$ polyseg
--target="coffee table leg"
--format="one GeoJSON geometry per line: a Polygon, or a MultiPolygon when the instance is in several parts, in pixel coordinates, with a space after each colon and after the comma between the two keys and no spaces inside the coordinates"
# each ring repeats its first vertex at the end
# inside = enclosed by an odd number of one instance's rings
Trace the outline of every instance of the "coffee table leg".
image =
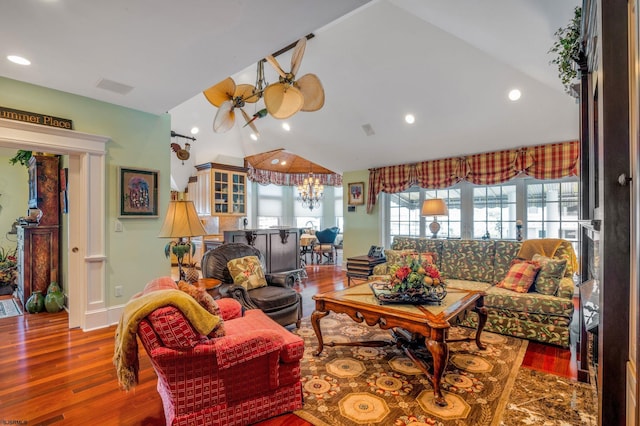
{"type": "Polygon", "coordinates": [[[476,303],[476,305],[473,310],[478,314],[478,324],[475,339],[476,344],[478,348],[482,350],[486,349],[486,345],[483,344],[480,339],[481,333],[484,328],[487,321],[488,316],[488,312],[486,307],[484,307],[484,297],[481,297],[476,303]]]}
{"type": "Polygon", "coordinates": [[[448,351],[448,346],[444,339],[444,330],[432,330],[432,337],[426,340],[426,345],[433,358],[433,370],[432,383],[434,390],[434,394],[436,405],[443,407],[448,405],[441,391],[440,386],[442,376],[446,366],[449,354],[448,351]]]}
{"type": "Polygon", "coordinates": [[[311,323],[317,338],[318,342],[318,350],[314,353],[317,357],[323,350],[323,340],[319,320],[330,313],[328,312],[316,311],[312,312],[311,319],[311,323]]]}

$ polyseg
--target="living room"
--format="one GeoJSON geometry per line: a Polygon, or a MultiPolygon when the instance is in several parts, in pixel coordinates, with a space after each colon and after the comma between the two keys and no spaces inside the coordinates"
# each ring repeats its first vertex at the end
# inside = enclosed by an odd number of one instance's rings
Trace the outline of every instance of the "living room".
{"type": "MultiPolygon", "coordinates": [[[[169,201],[168,189],[172,186],[170,176],[174,176],[174,169],[185,169],[190,176],[192,171],[189,165],[175,164],[174,153],[169,150],[171,129],[188,135],[191,127],[180,129],[174,127],[174,118],[157,111],[158,105],[147,108],[125,105],[129,100],[122,101],[119,95],[108,92],[101,97],[101,90],[95,89],[92,94],[86,93],[81,97],[71,94],[77,92],[60,86],[46,85],[35,76],[29,76],[30,71],[8,69],[2,68],[0,86],[3,95],[2,106],[24,111],[32,111],[60,117],[72,118],[79,136],[75,141],[59,134],[46,138],[34,136],[33,129],[3,122],[0,137],[3,146],[15,149],[30,149],[39,150],[43,144],[55,153],[69,155],[69,187],[82,188],[88,192],[76,199],[70,199],[70,212],[67,218],[69,228],[78,227],[80,231],[67,233],[69,241],[64,244],[69,248],[78,247],[85,261],[80,268],[62,272],[67,280],[86,282],[86,285],[77,285],[77,293],[72,293],[68,325],[89,330],[117,322],[122,304],[140,290],[150,279],[167,274],[169,266],[162,251],[165,241],[156,238],[162,220],[138,219],[121,220],[123,232],[114,231],[118,219],[117,196],[117,167],[130,166],[159,170],[159,216],[162,216],[169,201]],[[116,287],[123,287],[122,296],[116,296],[116,287]],[[107,135],[100,141],[92,135],[107,135]],[[91,143],[90,153],[86,148],[91,143]],[[86,216],[78,212],[88,212],[86,216]],[[40,85],[35,86],[23,81],[40,85]],[[102,100],[96,102],[90,98],[102,100]]],[[[285,147],[301,156],[342,173],[343,183],[364,182],[369,188],[369,168],[463,155],[468,155],[505,148],[515,148],[530,145],[579,139],[580,134],[578,108],[571,97],[562,92],[561,87],[554,95],[558,102],[552,102],[555,108],[562,104],[571,104],[572,129],[569,135],[561,135],[551,140],[537,138],[521,142],[512,135],[506,135],[512,144],[494,148],[481,146],[482,139],[475,139],[467,134],[456,136],[458,140],[474,142],[449,154],[438,150],[453,144],[442,136],[429,139],[441,141],[432,145],[417,142],[401,149],[390,149],[385,146],[376,151],[371,139],[367,139],[359,127],[370,122],[378,139],[395,141],[395,136],[408,132],[404,126],[388,131],[376,124],[389,119],[392,111],[402,111],[400,119],[404,118],[405,108],[401,103],[394,103],[380,95],[388,90],[380,90],[384,85],[397,86],[391,76],[403,73],[401,62],[388,57],[376,58],[377,61],[396,65],[385,70],[390,77],[387,84],[383,78],[378,79],[378,85],[372,84],[365,89],[328,83],[333,81],[328,74],[320,71],[320,64],[313,54],[319,52],[321,47],[335,49],[335,45],[323,46],[321,31],[308,44],[301,71],[317,73],[326,88],[327,105],[319,111],[295,115],[301,119],[294,124],[291,138],[296,139],[295,143],[274,130],[269,121],[278,122],[268,117],[255,122],[263,139],[258,146],[250,141],[247,134],[241,134],[240,143],[232,144],[227,139],[231,134],[213,137],[195,136],[198,140],[192,143],[192,160],[198,164],[210,161],[236,164],[246,156],[260,151],[285,147]],[[383,113],[386,118],[374,118],[373,114],[353,119],[355,130],[351,133],[346,132],[343,138],[318,138],[318,131],[313,135],[302,137],[299,129],[310,128],[315,116],[320,117],[327,111],[338,109],[340,113],[342,108],[328,103],[332,96],[337,96],[337,92],[350,94],[349,100],[358,101],[353,104],[343,103],[345,109],[356,111],[365,104],[375,105],[378,113],[383,113]],[[346,143],[344,137],[354,141],[364,139],[366,149],[361,147],[352,152],[351,145],[346,143]],[[235,145],[236,154],[225,152],[221,148],[235,145]],[[201,146],[214,150],[220,147],[219,152],[198,152],[201,146]],[[402,152],[411,154],[408,159],[399,159],[402,152]],[[338,145],[334,147],[329,143],[335,140],[338,145]],[[320,147],[316,155],[312,147],[320,147]],[[372,162],[367,155],[378,159],[372,162]]],[[[385,245],[391,242],[384,241],[381,225],[382,212],[379,206],[371,214],[367,214],[364,207],[357,206],[355,212],[348,212],[345,205],[344,218],[344,258],[366,253],[371,245],[385,245]]],[[[237,50],[237,55],[247,55],[235,62],[216,59],[221,64],[215,67],[195,66],[202,73],[209,73],[208,83],[191,92],[189,96],[195,95],[205,88],[230,75],[241,81],[239,77],[235,77],[238,70],[244,69],[256,60],[296,39],[300,35],[320,29],[324,24],[309,22],[304,29],[297,29],[294,37],[286,37],[264,44],[265,50],[258,42],[259,36],[255,37],[256,43],[243,43],[243,50],[237,50]]],[[[624,216],[614,215],[609,228],[604,227],[603,232],[616,231],[610,235],[616,238],[603,238],[602,250],[606,244],[612,244],[614,239],[627,250],[615,251],[616,246],[610,246],[601,259],[609,275],[620,279],[613,280],[623,284],[612,284],[614,291],[607,296],[630,301],[630,296],[629,264],[636,265],[623,257],[623,265],[627,272],[626,285],[624,278],[610,268],[606,253],[628,253],[629,232],[620,232],[624,223],[630,223],[624,216]]],[[[607,176],[607,169],[613,181],[624,171],[629,175],[633,175],[627,157],[610,159],[620,152],[625,152],[624,147],[615,145],[610,140],[620,140],[620,134],[606,139],[607,143],[599,146],[605,150],[601,160],[609,163],[609,168],[603,165],[600,176],[607,176]],[[608,151],[613,145],[615,150],[608,151]]],[[[543,123],[567,122],[567,118],[558,112],[550,114],[554,119],[547,116],[539,119],[529,116],[528,121],[518,122],[514,117],[502,118],[503,124],[510,120],[515,122],[514,126],[521,129],[521,133],[531,135],[543,123]]],[[[478,98],[488,100],[487,96],[475,94],[483,82],[488,82],[484,75],[477,80],[467,80],[472,87],[459,86],[464,93],[473,94],[466,102],[463,98],[456,98],[455,107],[459,110],[465,105],[477,112],[490,109],[483,105],[469,105],[478,98]]],[[[624,202],[624,198],[607,199],[618,195],[607,187],[598,194],[605,199],[600,205],[604,221],[608,218],[606,212],[617,204],[630,205],[624,202]]],[[[625,395],[625,367],[613,374],[603,375],[616,381],[612,386],[616,389],[614,393],[620,396],[625,395]],[[624,384],[620,394],[620,383],[624,384]]],[[[626,348],[630,350],[634,345],[629,343],[629,337],[624,336],[623,361],[614,363],[621,366],[628,360],[633,366],[634,352],[628,354],[626,348]]],[[[402,79],[404,85],[410,86],[413,80],[418,87],[430,82],[419,75],[413,75],[402,79]]],[[[206,113],[206,126],[210,127],[217,109],[202,99],[206,113]]],[[[600,336],[603,342],[609,342],[607,332],[616,327],[603,319],[600,336]]],[[[463,65],[466,72],[473,75],[473,64],[477,58],[461,55],[465,60],[463,65]]],[[[349,52],[354,55],[359,51],[357,46],[334,60],[332,67],[339,67],[341,59],[347,61],[349,52]]],[[[423,94],[412,96],[414,90],[406,90],[409,99],[416,97],[422,103],[430,104],[428,95],[423,94]]],[[[369,12],[375,11],[377,6],[384,12],[391,6],[386,2],[372,2],[369,12]]],[[[347,40],[353,27],[343,28],[336,22],[334,26],[345,31],[342,40],[347,40]]],[[[622,323],[629,323],[624,318],[631,318],[628,307],[617,311],[624,316],[622,323]]],[[[433,110],[429,113],[417,114],[417,121],[423,120],[430,115],[437,118],[433,110]]],[[[606,399],[600,402],[605,412],[614,409],[606,399]]],[[[604,129],[597,130],[621,128],[605,120],[604,129]]],[[[12,219],[25,214],[24,204],[16,214],[12,214],[12,219]]],[[[550,48],[546,44],[541,52],[547,64],[546,51],[550,48]]],[[[445,127],[454,128],[462,126],[446,121],[445,127]]],[[[232,131],[237,137],[241,126],[237,123],[232,131]]],[[[608,361],[601,357],[601,368],[607,369],[608,361]]],[[[606,100],[610,92],[601,92],[600,101],[606,100]]],[[[11,30],[9,25],[5,31],[21,34],[21,29],[11,30]]],[[[285,22],[280,25],[270,21],[271,27],[286,27],[285,22]]],[[[559,25],[563,25],[570,19],[570,15],[564,17],[559,25]]],[[[30,11],[35,17],[43,11],[39,9],[30,11]]],[[[287,55],[283,55],[280,64],[287,64],[287,55]]],[[[178,61],[183,68],[192,67],[183,61],[178,61]]],[[[72,266],[76,262],[71,254],[68,261],[72,266]]],[[[326,17],[327,23],[335,20],[336,16],[326,17]]],[[[537,109],[543,111],[551,108],[539,105],[537,109]]],[[[425,55],[418,50],[413,50],[416,56],[425,55]]],[[[57,7],[42,4],[40,9],[57,7]]],[[[498,124],[491,127],[495,136],[498,124]]],[[[175,103],[162,110],[167,111],[174,107],[175,103]]],[[[500,91],[499,96],[506,97],[505,91],[500,91]]],[[[6,209],[4,196],[0,203],[6,209]]],[[[343,79],[347,84],[350,80],[346,75],[343,79]]],[[[419,138],[413,136],[413,140],[430,140],[419,138]]],[[[324,124],[328,131],[332,124],[324,124]]],[[[252,76],[243,80],[252,82],[252,76]]],[[[599,109],[601,114],[610,110],[599,109]]],[[[530,96],[528,91],[524,91],[524,96],[530,96]]],[[[410,64],[407,68],[413,68],[416,64],[410,64]]],[[[556,25],[548,31],[554,32],[556,25]]],[[[62,15],[65,11],[55,11],[62,15]]],[[[610,389],[605,382],[605,390],[610,389]]],[[[348,8],[360,5],[351,4],[348,8]]],[[[151,105],[156,101],[149,99],[151,105]]],[[[633,329],[633,320],[629,329],[633,329]]],[[[398,89],[401,94],[406,92],[398,89]]]]}

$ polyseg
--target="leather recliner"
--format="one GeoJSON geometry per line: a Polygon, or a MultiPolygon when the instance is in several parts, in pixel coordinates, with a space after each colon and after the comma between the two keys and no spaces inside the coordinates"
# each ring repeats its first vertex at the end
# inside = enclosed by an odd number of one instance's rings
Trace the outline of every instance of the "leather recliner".
{"type": "Polygon", "coordinates": [[[257,256],[264,270],[264,259],[262,253],[257,248],[241,243],[226,243],[206,252],[201,261],[201,269],[203,278],[216,278],[222,282],[219,291],[221,297],[230,297],[240,302],[244,309],[260,309],[268,316],[278,323],[283,326],[294,324],[299,328],[302,315],[301,295],[281,280],[266,274],[265,275],[268,286],[247,290],[243,286],[234,284],[227,265],[230,260],[247,256],[257,256]]]}

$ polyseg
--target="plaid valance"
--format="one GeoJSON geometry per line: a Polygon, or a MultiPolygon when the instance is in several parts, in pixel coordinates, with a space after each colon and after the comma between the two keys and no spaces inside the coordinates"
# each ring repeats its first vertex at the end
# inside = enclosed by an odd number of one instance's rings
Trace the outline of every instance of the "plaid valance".
{"type": "Polygon", "coordinates": [[[449,187],[463,180],[480,185],[490,185],[505,182],[523,173],[538,179],[556,179],[568,176],[577,176],[579,172],[579,141],[566,142],[520,148],[453,158],[426,161],[418,163],[369,169],[369,184],[367,206],[367,213],[371,212],[380,192],[393,193],[401,192],[415,185],[428,189],[440,189],[449,187]]]}
{"type": "MultiPolygon", "coordinates": [[[[297,186],[303,183],[304,179],[309,177],[309,173],[297,173],[291,174],[279,172],[257,169],[254,168],[249,165],[247,172],[248,179],[264,185],[272,184],[284,186],[297,186]]],[[[313,174],[312,176],[315,181],[316,177],[323,186],[342,186],[342,176],[339,174],[313,174]]]]}

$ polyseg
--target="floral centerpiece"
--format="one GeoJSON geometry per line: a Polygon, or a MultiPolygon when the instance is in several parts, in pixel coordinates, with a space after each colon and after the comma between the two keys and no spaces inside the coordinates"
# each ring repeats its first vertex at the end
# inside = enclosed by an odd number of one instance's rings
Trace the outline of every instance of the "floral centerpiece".
{"type": "Polygon", "coordinates": [[[394,303],[406,303],[423,304],[435,302],[440,303],[446,295],[446,287],[443,279],[436,266],[432,264],[432,260],[431,256],[426,256],[424,260],[420,254],[411,254],[403,257],[403,262],[391,266],[390,269],[391,276],[389,282],[383,284],[371,285],[375,295],[381,302],[394,303]]]}
{"type": "Polygon", "coordinates": [[[17,268],[16,249],[8,250],[3,247],[0,247],[0,294],[12,294],[17,285],[17,268]]]}

